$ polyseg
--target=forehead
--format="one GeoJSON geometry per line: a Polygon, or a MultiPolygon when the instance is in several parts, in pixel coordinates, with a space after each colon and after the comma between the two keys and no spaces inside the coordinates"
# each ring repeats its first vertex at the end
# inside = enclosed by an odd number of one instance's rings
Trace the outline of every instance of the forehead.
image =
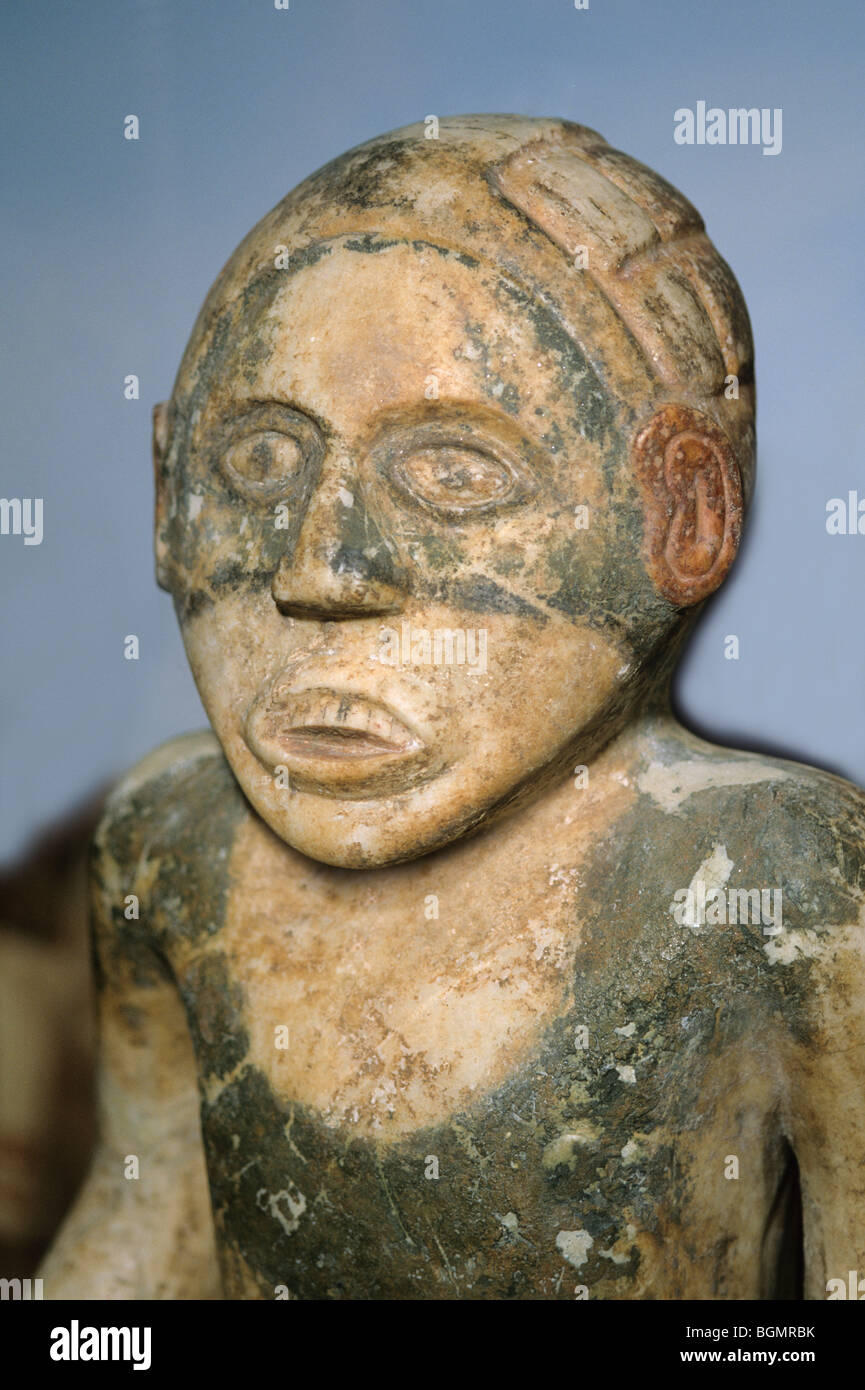
{"type": "Polygon", "coordinates": [[[283,272],[284,281],[237,346],[243,352],[254,337],[253,367],[232,379],[231,390],[238,403],[263,398],[285,400],[317,414],[336,429],[353,430],[378,414],[429,400],[469,402],[475,400],[511,416],[534,417],[552,412],[578,415],[580,403],[606,394],[576,344],[544,333],[543,312],[493,267],[428,244],[345,238],[311,264],[283,272]]]}

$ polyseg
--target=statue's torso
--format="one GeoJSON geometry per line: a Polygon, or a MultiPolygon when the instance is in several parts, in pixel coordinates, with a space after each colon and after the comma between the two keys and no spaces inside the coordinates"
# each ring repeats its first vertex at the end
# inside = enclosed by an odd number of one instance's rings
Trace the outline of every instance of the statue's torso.
{"type": "Polygon", "coordinates": [[[723,830],[647,808],[627,787],[554,830],[552,841],[517,854],[500,831],[472,862],[439,858],[368,874],[329,869],[292,854],[240,802],[226,844],[207,852],[226,869],[219,913],[197,922],[194,898],[185,905],[184,930],[162,943],[186,1004],[202,1080],[202,1128],[227,1296],[518,1298],[759,1297],[773,1293],[784,1204],[779,1198],[789,1160],[778,1117],[778,982],[760,926],[727,926],[695,932],[668,912],[673,888],[686,885],[723,830]]]}

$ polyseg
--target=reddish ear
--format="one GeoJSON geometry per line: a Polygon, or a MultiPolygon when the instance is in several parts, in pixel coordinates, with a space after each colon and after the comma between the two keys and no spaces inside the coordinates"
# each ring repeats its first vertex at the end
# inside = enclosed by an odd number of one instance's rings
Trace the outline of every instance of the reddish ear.
{"type": "Polygon", "coordinates": [[[658,591],[678,607],[694,605],[715,591],[727,576],[738,549],[743,511],[741,475],[731,444],[722,430],[705,413],[678,404],[661,407],[638,433],[634,445],[633,465],[644,497],[646,565],[658,591]]]}

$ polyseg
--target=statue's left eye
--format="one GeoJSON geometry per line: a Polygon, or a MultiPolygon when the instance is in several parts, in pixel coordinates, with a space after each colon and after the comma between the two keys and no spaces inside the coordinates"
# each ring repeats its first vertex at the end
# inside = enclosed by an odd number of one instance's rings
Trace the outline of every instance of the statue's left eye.
{"type": "Polygon", "coordinates": [[[470,447],[453,445],[413,449],[397,462],[394,471],[394,481],[425,507],[453,516],[465,516],[494,509],[498,505],[512,501],[519,486],[513,470],[502,460],[470,447]]]}
{"type": "Polygon", "coordinates": [[[245,437],[231,446],[224,457],[224,465],[230,479],[243,490],[258,493],[271,490],[293,481],[299,472],[304,460],[303,451],[298,441],[290,435],[271,430],[261,430],[245,437]]]}

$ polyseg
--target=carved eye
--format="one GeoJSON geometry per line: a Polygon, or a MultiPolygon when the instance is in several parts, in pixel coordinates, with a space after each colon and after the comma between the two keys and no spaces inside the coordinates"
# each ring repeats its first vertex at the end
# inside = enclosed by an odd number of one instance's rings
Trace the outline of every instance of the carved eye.
{"type": "Polygon", "coordinates": [[[304,463],[304,452],[300,443],[290,435],[275,430],[260,430],[246,436],[231,446],[223,458],[224,466],[231,481],[243,491],[260,494],[278,490],[294,480],[304,463]]]}
{"type": "Polygon", "coordinates": [[[501,460],[478,450],[460,445],[416,448],[394,467],[394,480],[419,503],[432,509],[455,516],[484,512],[513,499],[518,490],[518,480],[512,468],[501,460]]]}

